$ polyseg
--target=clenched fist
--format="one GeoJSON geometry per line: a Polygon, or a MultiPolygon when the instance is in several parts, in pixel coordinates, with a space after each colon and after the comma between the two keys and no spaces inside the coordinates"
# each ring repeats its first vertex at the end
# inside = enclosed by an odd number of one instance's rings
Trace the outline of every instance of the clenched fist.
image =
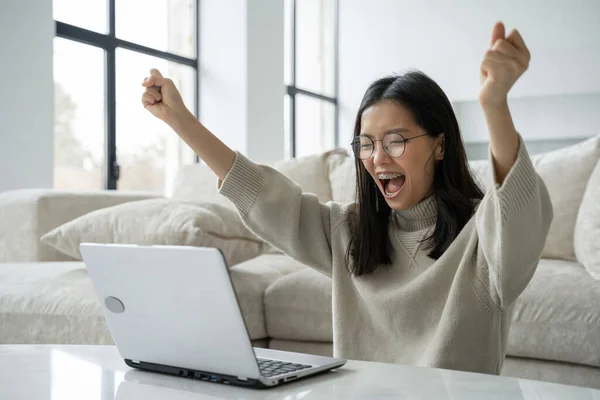
{"type": "Polygon", "coordinates": [[[508,92],[521,75],[527,70],[530,60],[530,53],[521,36],[517,30],[512,30],[509,35],[505,38],[505,26],[499,21],[494,27],[491,42],[491,47],[486,53],[481,65],[480,76],[481,87],[479,95],[479,102],[484,107],[499,105],[506,103],[508,92]]]}
{"type": "Polygon", "coordinates": [[[158,118],[170,124],[176,119],[182,116],[191,113],[187,109],[178,90],[171,79],[166,78],[156,69],[152,69],[149,76],[141,84],[146,88],[142,96],[142,103],[145,108],[158,118]]]}

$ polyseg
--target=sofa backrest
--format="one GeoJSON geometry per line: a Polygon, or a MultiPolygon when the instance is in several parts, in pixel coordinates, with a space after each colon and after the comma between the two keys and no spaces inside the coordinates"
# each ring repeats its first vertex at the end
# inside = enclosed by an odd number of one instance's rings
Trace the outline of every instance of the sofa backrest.
{"type": "MultiPolygon", "coordinates": [[[[554,217],[542,256],[546,258],[555,258],[571,260],[575,260],[574,243],[574,232],[579,208],[588,182],[591,174],[600,157],[600,134],[577,144],[549,152],[531,156],[534,167],[546,184],[554,208],[554,217]]],[[[332,200],[344,203],[354,201],[355,195],[355,159],[347,153],[339,152],[328,158],[332,188],[332,200]]],[[[492,170],[489,160],[477,160],[469,163],[474,175],[484,190],[492,183],[492,170]]]]}

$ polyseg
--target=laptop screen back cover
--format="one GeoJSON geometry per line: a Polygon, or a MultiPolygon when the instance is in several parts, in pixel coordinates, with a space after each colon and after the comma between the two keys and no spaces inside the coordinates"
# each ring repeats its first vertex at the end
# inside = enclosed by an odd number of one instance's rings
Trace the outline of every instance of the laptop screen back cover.
{"type": "Polygon", "coordinates": [[[256,379],[260,376],[254,353],[222,253],[218,249],[178,246],[146,246],[106,244],[81,244],[80,249],[119,353],[125,359],[256,379]]]}

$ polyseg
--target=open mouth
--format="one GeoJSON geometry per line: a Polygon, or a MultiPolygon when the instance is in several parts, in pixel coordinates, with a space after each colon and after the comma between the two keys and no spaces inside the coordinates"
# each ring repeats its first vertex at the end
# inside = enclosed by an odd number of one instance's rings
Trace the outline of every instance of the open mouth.
{"type": "Polygon", "coordinates": [[[378,174],[377,177],[380,183],[380,186],[385,197],[390,199],[396,197],[401,191],[405,183],[406,179],[405,175],[401,173],[393,173],[391,174],[378,174]]]}

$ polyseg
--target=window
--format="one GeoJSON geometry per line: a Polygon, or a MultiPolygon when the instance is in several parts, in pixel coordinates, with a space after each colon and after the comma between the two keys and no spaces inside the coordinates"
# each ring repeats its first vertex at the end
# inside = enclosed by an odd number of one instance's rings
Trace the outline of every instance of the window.
{"type": "Polygon", "coordinates": [[[285,80],[287,91],[284,101],[285,114],[286,153],[293,157],[297,157],[322,152],[338,146],[339,139],[337,123],[338,109],[337,66],[338,32],[338,0],[286,0],[285,5],[285,80]]]}
{"type": "Polygon", "coordinates": [[[195,162],[194,153],[164,124],[160,122],[141,106],[142,82],[152,68],[158,68],[176,83],[188,108],[197,115],[198,72],[197,65],[197,0],[53,0],[53,11],[56,27],[56,36],[54,40],[55,136],[54,186],[58,189],[111,189],[138,190],[168,193],[175,174],[181,164],[195,162]]]}

